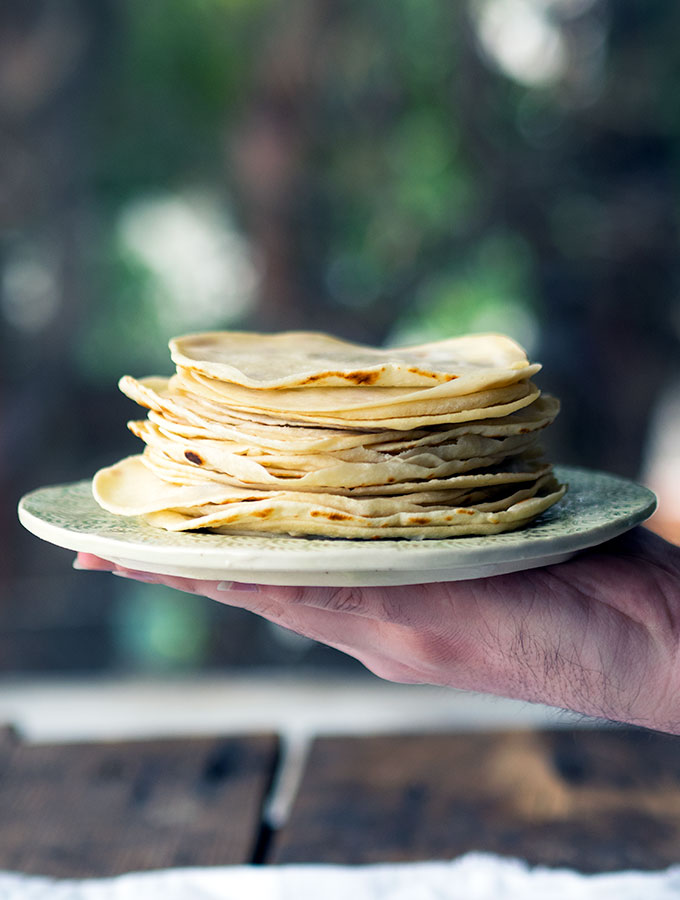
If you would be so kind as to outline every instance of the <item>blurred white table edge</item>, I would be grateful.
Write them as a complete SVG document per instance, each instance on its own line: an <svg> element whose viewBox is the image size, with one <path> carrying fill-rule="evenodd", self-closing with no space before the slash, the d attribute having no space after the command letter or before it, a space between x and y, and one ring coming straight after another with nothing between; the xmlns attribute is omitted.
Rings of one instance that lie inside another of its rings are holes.
<svg viewBox="0 0 680 900"><path fill-rule="evenodd" d="M249 674L224 674L187 677L107 678L68 679L48 678L0 680L0 723L14 726L26 742L69 742L219 734L275 732L290 742L320 735L361 735L377 733L441 732L508 729L588 726L603 724L568 712L534 704L473 694L433 686L392 684L375 678L319 675L288 676L275 670Z"/></svg>

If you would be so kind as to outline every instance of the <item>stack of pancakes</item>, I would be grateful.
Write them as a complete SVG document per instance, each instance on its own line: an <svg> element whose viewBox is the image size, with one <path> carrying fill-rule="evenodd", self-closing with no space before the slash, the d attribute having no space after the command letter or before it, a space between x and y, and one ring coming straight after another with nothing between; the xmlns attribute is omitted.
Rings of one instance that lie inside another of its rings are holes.
<svg viewBox="0 0 680 900"><path fill-rule="evenodd" d="M502 532L522 527L561 498L566 488L558 484L537 443L539 432L553 421L559 409L558 400L542 395L530 379L541 367L530 364L520 346L502 335L471 335L403 349L381 350L348 343L326 335L300 332L275 335L217 332L175 338L169 345L177 373L169 379L123 377L121 391L148 410L147 419L128 423L132 431L145 442L144 452L98 472L93 482L94 496L103 508L120 515L142 515L152 524L171 531L198 530L232 534L268 532L310 536L358 538L433 538Z"/></svg>

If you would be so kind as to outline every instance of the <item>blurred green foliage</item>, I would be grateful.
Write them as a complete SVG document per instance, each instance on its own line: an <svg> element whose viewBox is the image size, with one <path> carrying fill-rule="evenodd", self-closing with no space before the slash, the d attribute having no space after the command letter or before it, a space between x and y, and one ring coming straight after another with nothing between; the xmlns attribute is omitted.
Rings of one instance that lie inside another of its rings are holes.
<svg viewBox="0 0 680 900"><path fill-rule="evenodd" d="M237 116L249 99L245 88L252 71L254 46L266 21L265 14L273 0L151 0L143 3L125 0L117 6L115 24L107 44L105 62L99 74L95 101L90 108L90 137L92 144L92 186L99 201L114 210L123 202L144 192L172 189L194 181L209 183L219 192L224 172L220 146L227 120Z"/></svg>
<svg viewBox="0 0 680 900"><path fill-rule="evenodd" d="M155 275L116 235L116 223L129 204L147 196L172 196L196 187L210 192L235 218L267 263L249 214L255 203L234 150L253 121L265 120L261 142L272 141L274 156L294 155L294 175L268 187L272 196L256 197L264 215L280 201L289 206L283 223L274 208L270 219L288 242L294 285L264 285L280 315L257 315L258 327L306 324L319 309L327 330L352 330L370 340L425 338L483 328L505 328L528 340L535 301L527 243L507 226L484 228L492 198L460 144L464 118L457 111L466 41L465 19L455 5L407 0L356 3L213 0L129 3L121 5L91 116L92 180L101 232L98 279L105 301L90 306L83 315L79 360L87 376L102 382L143 361L156 371L163 370L166 339L182 327L181 317L160 316ZM233 317L226 308L221 321L206 321L204 327L250 325L248 316ZM511 113L516 86L504 86L509 93L500 109ZM302 311L286 310L283 298L292 293ZM482 231L472 250L467 244Z"/></svg>

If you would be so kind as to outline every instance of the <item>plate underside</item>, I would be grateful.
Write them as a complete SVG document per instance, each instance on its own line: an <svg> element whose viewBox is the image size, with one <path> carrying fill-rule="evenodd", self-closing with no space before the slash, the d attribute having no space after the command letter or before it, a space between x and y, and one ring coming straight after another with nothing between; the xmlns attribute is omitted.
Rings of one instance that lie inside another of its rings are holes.
<svg viewBox="0 0 680 900"><path fill-rule="evenodd" d="M570 485L566 497L524 529L504 534L421 540L360 540L309 538L280 535L224 535L165 531L150 526L140 517L119 517L102 510L92 497L90 481L42 488L25 496L18 507L21 523L36 536L69 550L88 552L135 569L194 578L281 584L341 586L412 584L485 577L562 562L577 552L616 537L646 519L655 509L656 499L651 491L627 479L591 470L555 466L558 479Z"/></svg>

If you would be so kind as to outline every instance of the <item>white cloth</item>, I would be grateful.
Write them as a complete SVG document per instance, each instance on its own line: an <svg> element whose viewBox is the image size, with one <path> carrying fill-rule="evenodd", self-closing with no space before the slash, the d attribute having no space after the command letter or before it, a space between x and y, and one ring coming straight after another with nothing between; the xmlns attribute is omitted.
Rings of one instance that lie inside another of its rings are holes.
<svg viewBox="0 0 680 900"><path fill-rule="evenodd" d="M566 869L531 868L524 862L481 853L472 853L453 861L361 866L299 865L263 867L242 866L169 870L130 874L107 879L62 880L0 872L0 900L312 900L457 900L617 900L668 900L680 898L680 865L658 872L640 872L630 871L596 875L585 875Z"/></svg>

